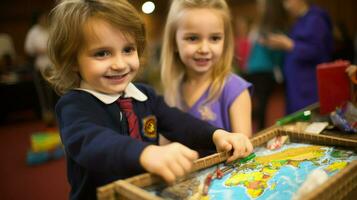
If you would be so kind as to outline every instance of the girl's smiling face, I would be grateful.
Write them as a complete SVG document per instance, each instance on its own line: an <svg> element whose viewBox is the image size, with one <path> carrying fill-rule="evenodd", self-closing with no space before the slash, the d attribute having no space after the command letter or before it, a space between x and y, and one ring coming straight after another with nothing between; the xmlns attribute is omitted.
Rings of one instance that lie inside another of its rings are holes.
<svg viewBox="0 0 357 200"><path fill-rule="evenodd" d="M90 88L88 88L102 93L111 94L115 94L122 93L130 82L133 80L138 71L140 64L137 49L134 38L123 32L102 19L93 17L87 22L84 28L84 40L85 44L78 54L77 58L78 64L77 68L80 74L82 79Z"/></svg>
<svg viewBox="0 0 357 200"><path fill-rule="evenodd" d="M222 18L218 12L213 9L203 8L199 8L195 9L186 10L179 21L176 33L176 43L178 52L181 60L186 67L188 73L194 73L198 74L211 72L212 68L220 59L223 51L225 33L224 32L224 23Z"/></svg>

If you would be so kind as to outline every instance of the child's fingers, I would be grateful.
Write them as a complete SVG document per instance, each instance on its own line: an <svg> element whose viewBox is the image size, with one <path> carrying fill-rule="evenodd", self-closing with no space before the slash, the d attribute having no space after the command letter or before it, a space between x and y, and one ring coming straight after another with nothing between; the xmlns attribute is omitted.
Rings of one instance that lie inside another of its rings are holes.
<svg viewBox="0 0 357 200"><path fill-rule="evenodd" d="M177 153L179 154L174 155L173 154L174 158L171 162L168 163L168 167L171 171L175 177L175 179L176 179L183 176L189 172L191 171L193 164L192 160L196 158L196 153L197 152L189 150L191 151L185 152L189 154L187 155L185 155L181 152ZM189 157L186 157L187 156Z"/></svg>
<svg viewBox="0 0 357 200"><path fill-rule="evenodd" d="M223 141L217 145L217 152L230 151L232 149L232 145L226 141Z"/></svg>
<svg viewBox="0 0 357 200"><path fill-rule="evenodd" d="M186 158L190 160L195 160L199 158L197 157L199 157L197 152L186 147L185 146L182 150L182 155Z"/></svg>
<svg viewBox="0 0 357 200"><path fill-rule="evenodd" d="M233 155L227 159L227 162L230 162L237 159L241 157L245 157L249 155L253 150L253 147L250 141L247 139L248 140L244 140L239 143L234 143L234 148Z"/></svg>
<svg viewBox="0 0 357 200"><path fill-rule="evenodd" d="M174 161L170 163L169 164L169 168L174 175L176 180L177 177L181 177L185 174L185 170L181 165L180 160L175 160L177 161Z"/></svg>
<svg viewBox="0 0 357 200"><path fill-rule="evenodd" d="M161 169L156 173L160 176L169 184L171 184L175 182L176 178L175 174L170 170L170 168L165 167Z"/></svg>
<svg viewBox="0 0 357 200"><path fill-rule="evenodd" d="M193 163L191 159L187 159L185 156L181 155L180 157L179 155L179 158L178 162L184 171L185 174L191 172L192 166L193 168Z"/></svg>
<svg viewBox="0 0 357 200"><path fill-rule="evenodd" d="M240 145L236 145L235 144L233 153L227 160L227 162L230 162L244 156L246 150L245 146Z"/></svg>
<svg viewBox="0 0 357 200"><path fill-rule="evenodd" d="M246 143L247 143L247 153L248 155L252 153L254 148L252 143L248 140Z"/></svg>

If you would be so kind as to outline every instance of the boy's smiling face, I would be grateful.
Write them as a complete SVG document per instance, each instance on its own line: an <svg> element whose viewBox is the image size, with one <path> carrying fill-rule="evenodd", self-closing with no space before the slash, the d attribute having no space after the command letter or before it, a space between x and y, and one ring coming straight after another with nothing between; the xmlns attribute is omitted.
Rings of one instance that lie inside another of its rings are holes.
<svg viewBox="0 0 357 200"><path fill-rule="evenodd" d="M82 79L91 89L101 93L112 94L122 93L130 82L131 82L137 73L140 65L137 49L134 38L123 32L120 29L116 28L104 20L97 18L91 18L86 24L84 28L84 40L85 44L78 54L77 60L78 64L77 68L80 74Z"/></svg>

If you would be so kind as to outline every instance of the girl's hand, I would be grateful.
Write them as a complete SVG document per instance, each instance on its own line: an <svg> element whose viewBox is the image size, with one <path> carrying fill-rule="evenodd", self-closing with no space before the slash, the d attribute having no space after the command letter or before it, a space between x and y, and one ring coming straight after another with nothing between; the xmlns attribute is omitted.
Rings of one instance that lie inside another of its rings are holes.
<svg viewBox="0 0 357 200"><path fill-rule="evenodd" d="M169 183L173 183L176 179L183 176L191 171L193 164L194 160L198 159L198 153L179 143L174 142L164 146L148 145L143 151L140 157L140 163L144 169L151 173L156 174L162 177L165 181Z"/></svg>
<svg viewBox="0 0 357 200"><path fill-rule="evenodd" d="M253 150L253 146L247 136L241 133L230 133L226 131L219 129L214 132L213 137L213 141L216 146L218 152L226 151L230 151L233 150L233 154L227 159L227 163L235 160L239 158L248 156Z"/></svg>

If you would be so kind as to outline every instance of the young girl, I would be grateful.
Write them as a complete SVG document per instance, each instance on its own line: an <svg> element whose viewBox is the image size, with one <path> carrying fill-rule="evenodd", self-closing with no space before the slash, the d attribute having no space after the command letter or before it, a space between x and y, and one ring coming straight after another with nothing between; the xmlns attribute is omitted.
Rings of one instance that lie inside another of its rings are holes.
<svg viewBox="0 0 357 200"><path fill-rule="evenodd" d="M231 69L234 51L234 44L230 16L228 6L224 0L173 0L167 19L164 35L162 53L161 57L162 61L161 71L165 100L171 106L175 106L189 113L197 118L208 121L211 124L229 131L243 133L250 138L251 134L251 101L249 91L251 84L236 75L232 74Z"/></svg>
<svg viewBox="0 0 357 200"><path fill-rule="evenodd" d="M62 0L53 10L51 14L51 26L49 40L49 54L54 66L48 79L59 93L63 95L56 105L56 112L59 122L61 138L66 152L68 171L68 178L72 188L69 199L95 199L96 188L115 180L130 177L145 170L158 175L168 182L172 182L179 177L184 175L191 170L193 160L197 159L197 153L190 148L215 148L220 151L234 150L228 161L247 155L252 151L252 146L248 138L242 134L231 134L208 124L165 104L163 98L155 94L153 89L143 85L135 84L131 82L139 69L139 64L145 45L145 30L143 22L134 7L125 0ZM157 146L158 137L157 132L161 133L171 140L186 144L189 148L183 145L179 143L173 143L163 146Z"/></svg>

